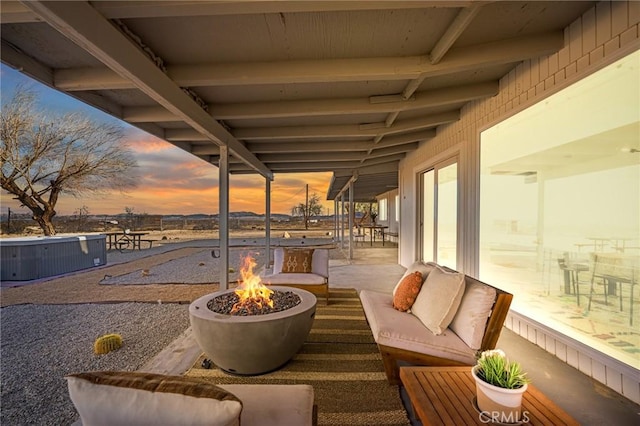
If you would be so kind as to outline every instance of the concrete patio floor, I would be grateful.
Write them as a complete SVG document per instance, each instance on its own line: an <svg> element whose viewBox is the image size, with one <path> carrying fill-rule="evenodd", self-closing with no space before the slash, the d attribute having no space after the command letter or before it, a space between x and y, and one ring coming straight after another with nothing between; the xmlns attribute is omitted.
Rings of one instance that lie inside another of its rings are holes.
<svg viewBox="0 0 640 426"><path fill-rule="evenodd" d="M627 399L513 332L504 328L497 346L505 351L510 358L518 360L529 373L534 385L572 416L582 425L640 425L640 406ZM354 248L354 259L350 261L334 255L330 263L330 286L341 288L371 289L390 293L405 269L397 264L397 248L388 246L384 247L378 246L372 247L368 246ZM143 367L143 371L152 371L170 374L182 374L191 367L201 352L192 336L190 328L160 354ZM412 418L413 424L420 425L419 421ZM414 417L408 409L410 417Z"/></svg>

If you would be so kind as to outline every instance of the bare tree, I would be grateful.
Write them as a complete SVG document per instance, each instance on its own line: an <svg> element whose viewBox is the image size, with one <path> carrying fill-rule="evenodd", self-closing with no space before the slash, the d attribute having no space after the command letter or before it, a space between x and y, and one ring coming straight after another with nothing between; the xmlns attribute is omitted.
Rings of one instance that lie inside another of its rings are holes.
<svg viewBox="0 0 640 426"><path fill-rule="evenodd" d="M305 229L308 229L309 221L311 217L321 215L323 207L320 203L320 197L315 193L308 198L307 203L301 203L296 206L292 208L292 216L302 216L305 224Z"/></svg>
<svg viewBox="0 0 640 426"><path fill-rule="evenodd" d="M85 204L83 206L75 210L73 216L73 220L75 223L75 228L76 232L85 231L88 224L88 218L90 213L89 209Z"/></svg>
<svg viewBox="0 0 640 426"><path fill-rule="evenodd" d="M97 122L77 113L67 114L61 117L47 117L42 110L37 109L35 93L24 85L18 87L14 96L2 107L0 127L0 164L2 172L0 186L32 211L32 217L43 230L45 235L54 235L56 231L52 219L56 214L55 207L61 195L66 194L77 197L89 193L97 194L107 190L124 190L135 186L136 180L133 170L137 165L131 151L122 141L124 135L122 127L113 123Z"/></svg>

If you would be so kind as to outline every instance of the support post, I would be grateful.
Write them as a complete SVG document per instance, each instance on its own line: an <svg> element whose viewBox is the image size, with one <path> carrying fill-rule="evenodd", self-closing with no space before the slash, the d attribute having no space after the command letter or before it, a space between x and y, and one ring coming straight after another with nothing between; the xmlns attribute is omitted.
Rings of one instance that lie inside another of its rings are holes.
<svg viewBox="0 0 640 426"><path fill-rule="evenodd" d="M341 248L344 248L344 193L342 193L340 203L341 201L340 222L340 238Z"/></svg>
<svg viewBox="0 0 640 426"><path fill-rule="evenodd" d="M348 220L349 232L349 257L348 255L349 260L353 260L353 249L354 243L353 232L355 212L354 197L354 184L351 180L349 187L349 216Z"/></svg>
<svg viewBox="0 0 640 426"><path fill-rule="evenodd" d="M334 241L340 241L340 235L338 235L338 225L339 221L338 216L338 206L340 205L337 198L333 198L333 237Z"/></svg>
<svg viewBox="0 0 640 426"><path fill-rule="evenodd" d="M220 254L220 290L224 290L228 289L229 253L229 230L228 226L229 214L229 151L227 146L220 146L219 173L219 232Z"/></svg>
<svg viewBox="0 0 640 426"><path fill-rule="evenodd" d="M265 200L265 234L266 265L267 269L271 263L270 236L271 204L270 183L271 181L267 178L265 178L265 189L266 195Z"/></svg>

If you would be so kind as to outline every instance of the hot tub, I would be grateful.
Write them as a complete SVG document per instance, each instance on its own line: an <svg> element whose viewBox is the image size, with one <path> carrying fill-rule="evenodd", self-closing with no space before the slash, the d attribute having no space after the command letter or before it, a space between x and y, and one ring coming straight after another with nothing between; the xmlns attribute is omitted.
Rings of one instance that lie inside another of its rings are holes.
<svg viewBox="0 0 640 426"><path fill-rule="evenodd" d="M68 236L36 237L6 238L0 239L0 280L5 281L24 281L53 276L106 264L106 246L105 235Z"/></svg>

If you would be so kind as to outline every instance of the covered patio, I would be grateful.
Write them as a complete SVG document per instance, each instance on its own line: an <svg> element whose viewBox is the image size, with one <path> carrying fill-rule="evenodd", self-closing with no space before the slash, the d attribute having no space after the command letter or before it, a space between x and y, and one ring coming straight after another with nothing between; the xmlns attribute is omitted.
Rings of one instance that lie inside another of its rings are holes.
<svg viewBox="0 0 640 426"><path fill-rule="evenodd" d="M220 262L229 267L229 175L255 173L265 179L265 251L270 256L270 185L280 174L321 171L334 173L326 199L334 201L335 225L333 231L342 259L331 264L331 282L335 287L390 291L405 268L425 254L421 251L420 186L417 176L423 166L444 159L453 152L459 156L460 202L455 227L459 230L458 269L472 276L478 274L479 131L627 53L638 49L640 12L635 2L579 1L554 2L414 1L332 2L151 2L90 2L4 1L2 7L2 62L49 86L177 146L219 168ZM512 316L497 345L522 361L539 388L583 424L637 422L638 369L624 367L629 375L615 374L606 384L631 399L627 399L553 356L558 347L579 359L583 355L527 318ZM356 202L376 202L396 196L398 213L385 219L397 227L397 247L372 248L354 242L354 217L345 211ZM180 374L197 351L186 336L151 362L150 370ZM605 362L596 357L586 373L602 380ZM219 287L228 288L228 268L220 268Z"/></svg>

